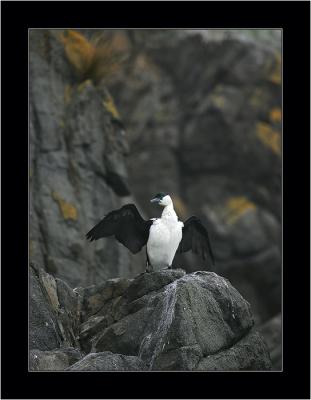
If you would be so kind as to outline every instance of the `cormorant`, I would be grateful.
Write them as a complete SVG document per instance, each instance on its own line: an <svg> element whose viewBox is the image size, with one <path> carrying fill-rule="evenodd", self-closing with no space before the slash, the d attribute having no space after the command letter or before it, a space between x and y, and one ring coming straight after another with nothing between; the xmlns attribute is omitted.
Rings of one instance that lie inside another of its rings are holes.
<svg viewBox="0 0 311 400"><path fill-rule="evenodd" d="M110 212L96 225L86 234L86 238L91 241L114 235L116 239L130 250L134 254L138 252L146 245L147 263L146 272L167 268L171 268L174 257L176 253L182 253L191 250L203 258L203 260L207 259L207 255L209 252L213 265L215 262L209 239L208 233L206 229L197 217L193 216L184 222L179 221L174 209L171 197L167 194L160 192L150 201L164 207L164 209L160 218L154 218L147 220L143 219L134 204L129 204L125 205L119 209Z"/></svg>

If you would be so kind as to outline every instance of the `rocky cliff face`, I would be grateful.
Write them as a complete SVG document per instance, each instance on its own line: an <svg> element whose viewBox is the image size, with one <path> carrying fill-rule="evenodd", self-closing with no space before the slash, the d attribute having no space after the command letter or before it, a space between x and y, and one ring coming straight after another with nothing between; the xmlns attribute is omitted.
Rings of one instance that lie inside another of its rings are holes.
<svg viewBox="0 0 311 400"><path fill-rule="evenodd" d="M173 31L142 30L129 33L135 51L125 78L121 76L119 82L111 86L128 129L131 149L128 159L131 187L142 208L150 214L155 214L148 201L156 186L173 194L177 210L182 219L194 214L203 219L209 229L217 262L217 271L228 277L252 304L257 322L265 321L280 311L281 297L281 65L280 40L270 35L270 41L256 40L247 32L241 35L220 31ZM201 260L188 254L185 258L176 258L176 266L184 265L189 273L198 265L203 269L210 269L210 265L203 265Z"/></svg>
<svg viewBox="0 0 311 400"><path fill-rule="evenodd" d="M269 370L271 366L269 354L261 336L254 328L250 306L227 280L215 274L203 271L187 274L181 269L139 274L135 279L118 278L107 280L100 284L73 290L60 279L56 279L41 269L31 265L30 271L31 281L30 292L31 296L30 315L30 370L98 370L102 371L119 370L243 370Z"/></svg>
<svg viewBox="0 0 311 400"><path fill-rule="evenodd" d="M231 339L220 337L221 343L215 352L206 350L206 343L198 342L195 333L190 342L181 340L175 349L167 347L167 354L150 361L158 339L146 340L141 354L136 351L149 332L138 333L133 325L135 351L127 352L119 349L114 338L114 324L136 324L126 312L133 302L122 294L132 278L144 270L144 254L133 256L112 238L90 244L85 241L85 233L109 211L133 200L147 217L156 216L158 211L150 206L149 200L157 191L167 191L172 194L178 215L182 220L195 213L208 227L217 262L215 272L226 277L251 304L255 319L267 341L276 369L281 365L281 135L281 58L277 40L259 40L224 32L158 31L146 30L115 32L117 47L127 48L130 55L123 71L112 82L106 78L119 60L104 47L97 47L99 42L91 40L96 32L90 31L33 30L30 36L30 261L43 267L43 271L31 275L33 295L31 302L32 325L30 334L32 369L66 368L88 354L75 368L143 368L187 368L227 369L258 368L257 355L250 350L253 343L260 354L257 334L233 331ZM191 275L196 271L212 269L192 254L176 257L174 265L185 269L188 275L170 277L171 281L164 284L156 300L146 292L137 301L142 314L153 321L163 310L170 297L183 303L195 286L200 301L213 302L199 286L199 277L217 283L213 275ZM47 303L45 284L51 285L54 295ZM176 295L165 296L167 287L175 287ZM180 320L194 318L185 311ZM70 287L84 287L81 297L79 290L73 291ZM187 310L199 311L194 305L188 304ZM254 364L241 355L247 353ZM156 311L150 311L149 300ZM103 295L110 299L106 305ZM219 307L220 317L225 310ZM158 309L152 301L159 301Z"/></svg>
<svg viewBox="0 0 311 400"><path fill-rule="evenodd" d="M124 156L129 151L124 129L119 120L112 98L106 88L90 79L81 79L74 68L85 56L82 50L78 51L76 64L70 63L71 58L65 57L70 49L74 54L77 43L64 42L62 31L35 30L30 33L30 204L30 259L44 266L47 271L73 285L87 285L112 276L128 276L141 271L139 263L135 264L136 271L132 271L130 259L127 250L113 240L107 240L92 246L88 245L85 240L85 233L109 211L120 206L120 198L129 194Z"/></svg>

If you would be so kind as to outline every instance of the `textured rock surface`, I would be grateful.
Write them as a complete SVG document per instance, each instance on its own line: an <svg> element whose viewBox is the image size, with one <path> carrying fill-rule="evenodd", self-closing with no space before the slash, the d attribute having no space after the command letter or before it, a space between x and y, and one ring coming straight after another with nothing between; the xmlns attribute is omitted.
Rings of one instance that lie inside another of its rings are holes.
<svg viewBox="0 0 311 400"><path fill-rule="evenodd" d="M31 265L29 274L30 276L30 283L29 292L30 296L29 313L29 345L30 349L41 350L53 350L58 347L75 347L79 346L77 339L80 323L80 310L81 296L70 288L64 281L55 278L41 269Z"/></svg>
<svg viewBox="0 0 311 400"><path fill-rule="evenodd" d="M62 281L54 278L42 270L36 270L31 267L31 272L30 335L30 370L39 370L137 370L237 370L241 369L260 370L268 370L271 366L269 355L262 338L254 329L250 306L230 283L216 274L203 271L187 274L182 270L167 270L141 274L133 279L111 279L99 285L73 290Z"/></svg>
<svg viewBox="0 0 311 400"><path fill-rule="evenodd" d="M65 348L61 349L57 349L50 351L30 350L29 359L29 369L32 371L56 371L63 370L67 368L81 359L82 355L79 351L73 348Z"/></svg>
<svg viewBox="0 0 311 400"><path fill-rule="evenodd" d="M67 369L67 371L142 371L146 370L146 366L142 360L137 357L131 356L126 356L118 354L114 354L110 352L102 352L98 353L93 353L89 354L79 361Z"/></svg>
<svg viewBox="0 0 311 400"><path fill-rule="evenodd" d="M78 338L88 353L92 349L94 338L121 316L124 294L136 274L144 270L144 253L133 256L112 238L89 244L83 236L104 214L126 202L133 201L151 218L159 212L149 204L149 198L159 191L171 192L179 217L185 219L195 213L208 227L217 262L216 272L227 278L251 304L256 323L262 327L277 369L281 362L279 325L271 322L281 309L281 70L280 36L267 31L191 31L135 30L114 33L124 37L131 54L123 74L111 83L105 79L101 83L90 74L78 74L80 64L93 48L78 35L76 42L64 41L63 31L33 30L30 35L30 260L49 273L31 271L31 322L30 343L33 350L51 351L60 346L76 346ZM191 272L212 268L191 254L176 257L174 264ZM180 363L196 365L201 354L197 347L185 346L175 354ZM95 31L82 31L89 40ZM127 197L130 187L135 198ZM79 288L74 292L65 284Z"/></svg>
<svg viewBox="0 0 311 400"><path fill-rule="evenodd" d="M197 369L202 371L207 370L221 371L226 370L226 371L247 370L267 370L271 369L270 361L267 357L267 349L260 335L256 332L251 332L237 343L233 345L230 349L224 350L216 354L205 357L199 362Z"/></svg>
<svg viewBox="0 0 311 400"><path fill-rule="evenodd" d="M267 347L270 353L272 364L273 370L282 370L282 318L281 314L279 314L267 321L258 328L259 333L264 336Z"/></svg>
<svg viewBox="0 0 311 400"><path fill-rule="evenodd" d="M124 157L129 150L124 130L114 116L115 111L112 99L104 85L95 85L92 80L77 80L72 66L66 58L62 39L62 31L35 30L30 32L30 202L31 206L30 245L30 258L55 276L59 277L74 286L91 284L110 277L131 275L131 265L128 251L111 239L92 245L85 242L85 233L109 211L120 206L119 196L129 195Z"/></svg>
<svg viewBox="0 0 311 400"><path fill-rule="evenodd" d="M209 229L217 262L217 272L229 278L247 300L251 302L256 319L259 323L267 320L280 311L281 293L281 69L280 32L240 31L160 31L141 30L128 33L134 53L125 76L110 88L116 97L129 134L129 140L132 150L128 157L130 185L141 207L151 215L155 213L148 201L156 186L173 194L177 211L182 219L194 214L203 219ZM203 264L200 259L188 255L176 258L175 265L183 265L189 273L197 268L210 270L211 266ZM147 161L151 168L145 168Z"/></svg>
<svg viewBox="0 0 311 400"><path fill-rule="evenodd" d="M54 311L45 289L41 283L35 270L31 266L30 271L29 289L30 293L29 306L29 345L30 349L51 350L61 345L60 331L57 324L57 319Z"/></svg>
<svg viewBox="0 0 311 400"><path fill-rule="evenodd" d="M206 363L209 369L232 369L270 369L270 363L268 354L261 337L253 333L253 321L249 305L231 285L228 281L213 273L201 272L186 275L182 270L169 270L140 275L132 281L125 290L123 282L120 296L101 297L102 308L96 312L96 317L92 316L81 326L80 342L84 351L100 352L104 351L140 357L151 370L196 370L200 362L210 355L221 354L228 349L232 350L218 363Z"/></svg>

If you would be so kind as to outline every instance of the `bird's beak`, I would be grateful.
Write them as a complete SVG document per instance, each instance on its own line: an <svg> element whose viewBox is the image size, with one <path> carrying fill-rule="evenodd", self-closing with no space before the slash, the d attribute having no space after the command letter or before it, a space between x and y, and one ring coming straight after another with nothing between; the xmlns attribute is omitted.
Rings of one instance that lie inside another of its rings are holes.
<svg viewBox="0 0 311 400"><path fill-rule="evenodd" d="M152 203L158 203L159 201L159 199L158 198L154 198L149 201Z"/></svg>

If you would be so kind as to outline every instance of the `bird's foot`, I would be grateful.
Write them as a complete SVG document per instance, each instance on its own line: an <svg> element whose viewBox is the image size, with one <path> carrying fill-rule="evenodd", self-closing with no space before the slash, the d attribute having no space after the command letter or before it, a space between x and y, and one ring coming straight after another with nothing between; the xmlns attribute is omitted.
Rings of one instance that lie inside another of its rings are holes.
<svg viewBox="0 0 311 400"><path fill-rule="evenodd" d="M153 269L151 265L149 264L150 265L146 265L146 269L145 272L148 273L153 272Z"/></svg>

